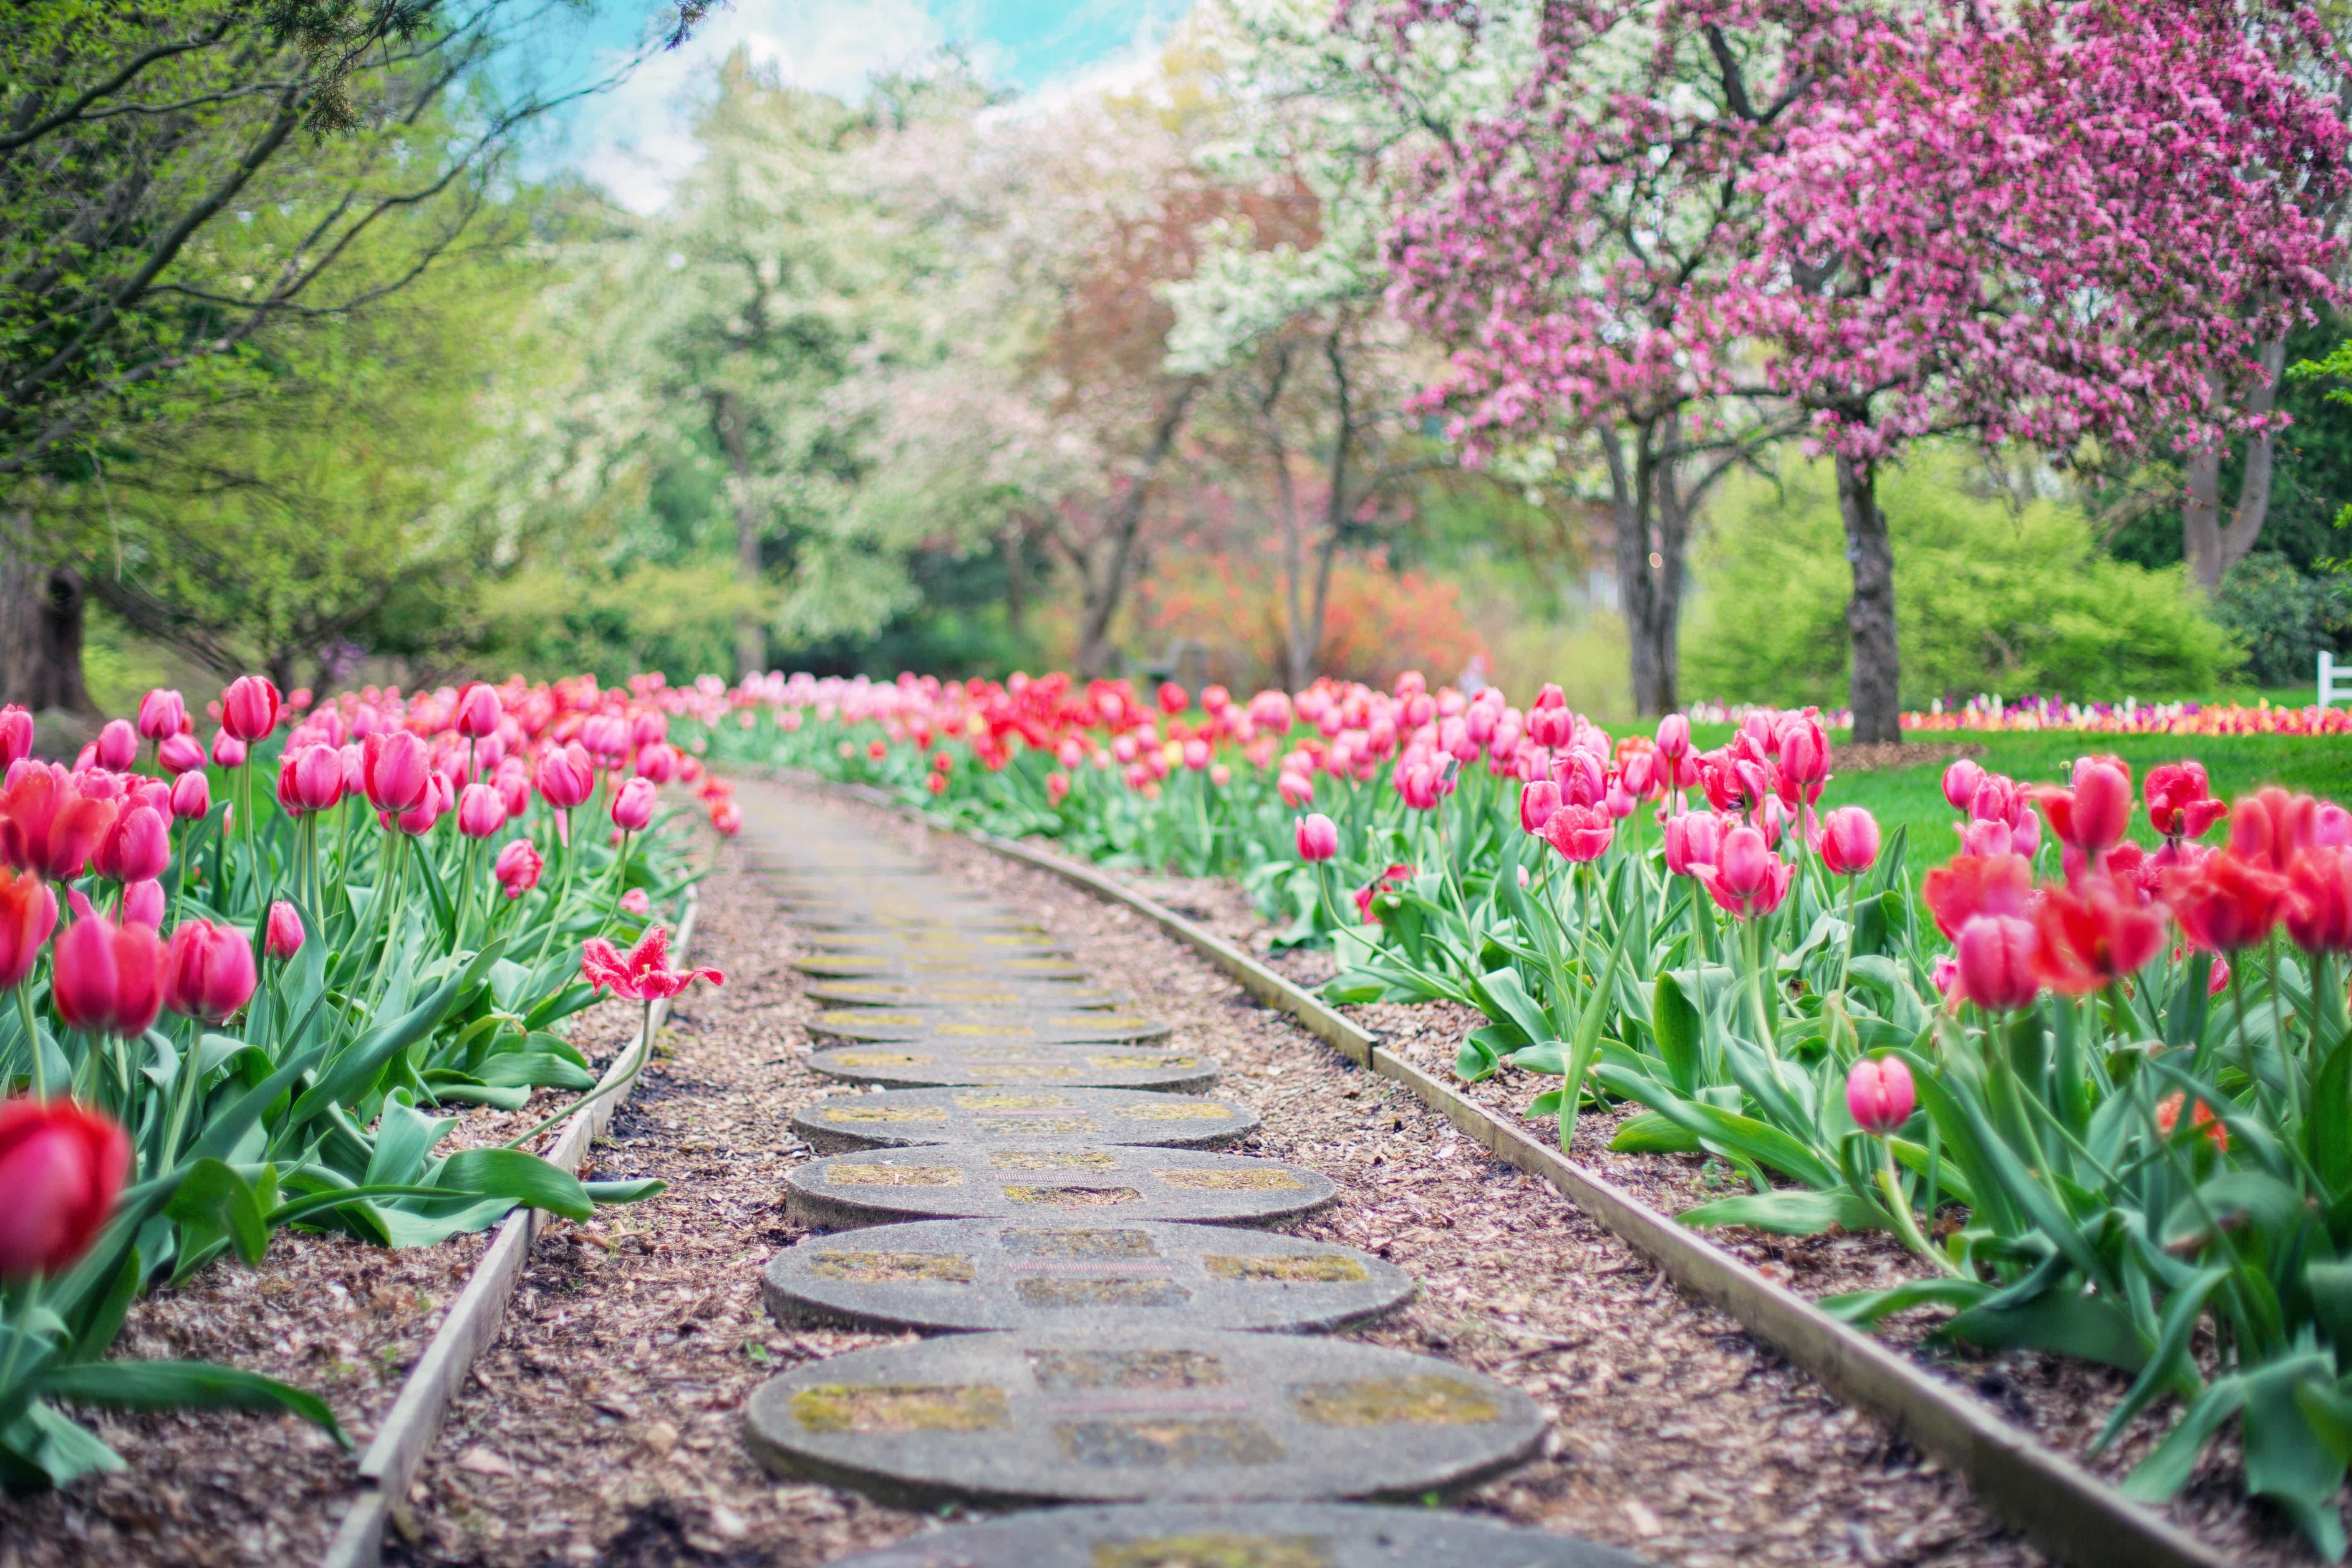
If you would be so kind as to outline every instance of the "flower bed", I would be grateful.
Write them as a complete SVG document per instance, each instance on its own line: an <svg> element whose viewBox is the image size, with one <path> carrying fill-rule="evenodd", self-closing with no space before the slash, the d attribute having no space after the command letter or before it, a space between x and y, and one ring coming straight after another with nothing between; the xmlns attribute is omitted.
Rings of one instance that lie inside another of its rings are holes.
<svg viewBox="0 0 2352 1568"><path fill-rule="evenodd" d="M1832 755L1817 715L1750 713L1728 744L1700 753L1678 717L1650 736L1612 739L1547 693L1523 711L1487 693L1430 692L1410 676L1393 694L1329 685L1236 701L1045 679L997 686L777 681L688 693L679 706L708 727L688 742L881 784L959 821L1008 834L1046 833L1097 858L1239 879L1291 943L1329 940L1342 966L1326 994L1348 1004L1452 1002L1486 1018L1460 1045L1455 1071L1475 1083L1507 1067L1560 1079L1530 1110L1557 1119L1565 1143L1586 1107L1612 1106L1614 1150L1710 1156L1734 1190L1685 1210L1685 1221L1791 1235L1878 1233L1909 1258L1894 1282L1825 1300L1857 1323L1928 1311L1942 1341L2046 1351L2116 1369L2129 1384L2092 1447L2105 1447L2151 1408L2180 1413L2125 1483L2144 1500L2170 1497L2226 1426L2242 1453L2243 1481L2333 1558L2345 1547L2337 1499L2352 1444L2352 1394L2336 1350L2352 1332L2352 1049L2342 956L2352 948L2352 814L2308 797L2265 790L2225 808L2193 763L2147 772L2086 756L2064 784L2019 784L1962 758L1945 775L1963 851L1911 886L1906 833L1885 840L1859 808L1816 813ZM2127 842L2128 820L2144 808L2157 847Z"/></svg>
<svg viewBox="0 0 2352 1568"><path fill-rule="evenodd" d="M654 691L601 692L591 679L415 695L366 690L320 704L247 676L212 703L209 746L177 692L150 692L136 720L111 721L71 768L30 758L30 716L0 710L0 984L14 994L0 1016L0 1179L18 1200L0 1215L0 1482L22 1491L121 1464L68 1407L224 1405L289 1410L343 1440L333 1413L313 1393L253 1373L204 1363L106 1359L133 1300L149 1289L185 1281L226 1252L257 1263L279 1228L340 1232L373 1247L422 1247L489 1225L520 1204L586 1220L597 1205L648 1196L658 1183L584 1184L524 1148L596 1081L562 1027L605 986L638 995L661 933L652 922L688 879L656 792L670 779L701 786L715 826L732 826L724 789L669 746ZM468 1107L512 1112L550 1089L567 1103L498 1142L444 1149ZM606 938L648 927L639 953L624 962Z"/></svg>

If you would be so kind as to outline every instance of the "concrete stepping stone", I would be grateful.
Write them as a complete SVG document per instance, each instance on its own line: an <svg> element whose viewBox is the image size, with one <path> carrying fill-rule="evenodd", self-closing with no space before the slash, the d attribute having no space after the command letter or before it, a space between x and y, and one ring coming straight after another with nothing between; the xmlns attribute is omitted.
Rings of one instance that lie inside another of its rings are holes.
<svg viewBox="0 0 2352 1568"><path fill-rule="evenodd" d="M1099 1089L985 1089L958 1088L830 1095L795 1111L789 1121L793 1129L818 1151L961 1143L1053 1148L1106 1143L1205 1148L1234 1142L1258 1128L1259 1115L1238 1103L1169 1093Z"/></svg>
<svg viewBox="0 0 2352 1568"><path fill-rule="evenodd" d="M1088 973L1066 958L975 952L968 955L856 952L835 951L805 953L791 961L794 968L812 976L832 977L956 975L965 977L1074 980L1088 979Z"/></svg>
<svg viewBox="0 0 2352 1568"><path fill-rule="evenodd" d="M1109 1009L1118 999L1107 990L1064 982L1040 982L965 977L921 980L882 977L817 981L805 987L810 999L831 1005L886 1007L938 1005L980 1008L1031 1006L1079 1009Z"/></svg>
<svg viewBox="0 0 2352 1568"><path fill-rule="evenodd" d="M979 908L929 910L920 913L877 913L838 904L795 909L792 912L793 924L813 931L852 932L940 932L982 931L1020 934L1041 940L1049 935L1043 927L1017 917Z"/></svg>
<svg viewBox="0 0 2352 1568"><path fill-rule="evenodd" d="M1240 1501L1407 1498L1460 1489L1519 1464L1536 1449L1545 1423L1532 1401L1518 1390L1436 1360L1349 1342L1216 1331L1095 1330L961 1335L862 1350L793 1370L763 1384L748 1400L743 1430L753 1455L772 1470L851 1487L900 1507L1176 1500Z"/></svg>
<svg viewBox="0 0 2352 1568"><path fill-rule="evenodd" d="M1061 1047L911 1046L901 1043L868 1043L814 1052L807 1063L814 1072L847 1082L900 1088L1011 1085L1138 1089L1193 1094L1208 1089L1219 1077L1216 1063L1205 1055L1141 1047Z"/></svg>
<svg viewBox="0 0 2352 1568"><path fill-rule="evenodd" d="M1041 936L1019 932L996 932L947 929L937 931L908 930L890 931L811 931L809 944L824 949L919 952L940 948L970 949L992 952L1044 952L1067 956L1066 950Z"/></svg>
<svg viewBox="0 0 2352 1568"><path fill-rule="evenodd" d="M1581 1539L1511 1527L1486 1519L1430 1510L1323 1503L1171 1504L1067 1508L922 1532L886 1550L841 1560L835 1568L1645 1568L1641 1559Z"/></svg>
<svg viewBox="0 0 2352 1568"><path fill-rule="evenodd" d="M1031 1329L1071 1331L1131 1325L1287 1331L1331 1330L1388 1312L1412 1298L1414 1282L1401 1268L1348 1247L1268 1232L1186 1224L1040 1225L1020 1220L966 1219L910 1223L804 1238L772 1259L763 1274L763 1300L782 1322L835 1322L888 1333Z"/></svg>
<svg viewBox="0 0 2352 1568"><path fill-rule="evenodd" d="M1157 1220L1228 1225L1272 1224L1332 1203L1337 1188L1322 1173L1274 1161L1201 1151L1127 1145L1003 1147L950 1144L862 1151L823 1158L794 1168L784 1176L789 1213L794 1223L813 1227L839 1228L918 1219L974 1217L1017 1218L1038 1224L1089 1221Z"/></svg>
<svg viewBox="0 0 2352 1568"><path fill-rule="evenodd" d="M1075 1044L1157 1041L1171 1033L1167 1024L1137 1016L1107 1011L1087 1012L1027 1005L1006 1007L851 1007L819 1012L807 1024L812 1032L845 1040L896 1041Z"/></svg>

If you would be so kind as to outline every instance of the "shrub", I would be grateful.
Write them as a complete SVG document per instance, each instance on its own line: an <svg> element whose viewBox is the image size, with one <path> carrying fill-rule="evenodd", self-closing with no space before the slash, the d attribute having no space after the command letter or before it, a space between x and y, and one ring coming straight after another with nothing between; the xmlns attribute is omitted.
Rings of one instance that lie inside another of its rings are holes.
<svg viewBox="0 0 2352 1568"><path fill-rule="evenodd" d="M2321 647L2336 649L2344 632L2352 628L2352 584L2341 575L2306 576L2283 553L2265 551L2251 554L2230 568L2213 604L2213 616L2245 646L2247 676L2260 686L2287 686L2313 680L2316 654Z"/></svg>
<svg viewBox="0 0 2352 1568"><path fill-rule="evenodd" d="M2201 611L2180 568L2149 569L2116 561L2102 552L2079 510L2042 499L2014 508L2007 498L1985 493L1968 455L1949 448L1919 452L1879 484L1895 545L1898 634L1906 706L1990 690L2008 697L2037 692L2097 699L2205 691L2233 672L2242 658L2228 632ZM1684 687L1690 694L1784 703L1843 704L1849 681L1850 647L1843 618L1851 588L1831 464L1788 458L1776 479L1751 476L1730 485L1710 516L1695 558L1703 591L1685 636Z"/></svg>

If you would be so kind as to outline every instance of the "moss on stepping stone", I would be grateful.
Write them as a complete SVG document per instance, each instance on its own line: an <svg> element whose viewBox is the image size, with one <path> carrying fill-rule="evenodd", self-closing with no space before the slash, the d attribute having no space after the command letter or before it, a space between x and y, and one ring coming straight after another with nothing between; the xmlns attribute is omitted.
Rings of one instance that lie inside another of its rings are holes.
<svg viewBox="0 0 2352 1568"><path fill-rule="evenodd" d="M1223 1225L1271 1223L1311 1211L1331 1202L1337 1189L1322 1173L1277 1162L1191 1150L1132 1146L995 1147L946 1144L864 1151L811 1162L786 1173L789 1209L796 1223L833 1228L950 1216L1018 1218L1046 1224L1065 1213L1110 1214L1118 1220L1190 1221Z"/></svg>
<svg viewBox="0 0 2352 1568"><path fill-rule="evenodd" d="M796 1110L790 1121L794 1131L821 1151L936 1143L1024 1144L1050 1147L1104 1143L1206 1148L1234 1142L1259 1126L1257 1114L1236 1103L1154 1092L1075 1089L898 1089L882 1094L832 1095Z"/></svg>

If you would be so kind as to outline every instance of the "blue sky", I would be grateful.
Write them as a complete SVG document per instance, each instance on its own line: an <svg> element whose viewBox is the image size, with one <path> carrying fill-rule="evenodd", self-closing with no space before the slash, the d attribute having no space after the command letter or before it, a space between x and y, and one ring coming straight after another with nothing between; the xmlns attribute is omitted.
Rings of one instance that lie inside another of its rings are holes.
<svg viewBox="0 0 2352 1568"><path fill-rule="evenodd" d="M569 115L560 162L576 167L635 211L652 211L694 159L687 126L717 63L740 46L793 84L854 98L872 73L918 62L945 45L962 44L990 79L1032 92L1053 93L1125 71L1157 45L1187 0L728 0L680 49L657 57L618 89L586 100ZM650 11L642 0L604 0L586 32L550 49L587 61L622 57Z"/></svg>

